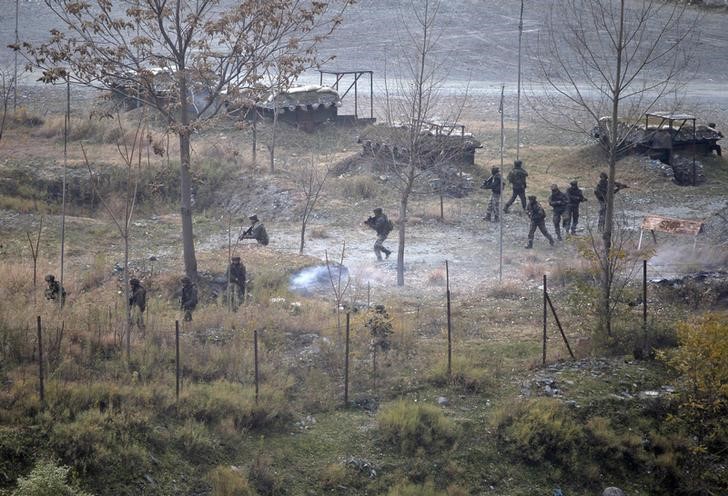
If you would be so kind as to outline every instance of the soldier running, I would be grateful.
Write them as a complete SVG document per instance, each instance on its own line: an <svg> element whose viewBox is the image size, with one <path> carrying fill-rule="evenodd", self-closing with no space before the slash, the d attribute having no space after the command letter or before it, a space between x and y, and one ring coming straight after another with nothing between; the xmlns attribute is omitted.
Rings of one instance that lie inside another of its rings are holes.
<svg viewBox="0 0 728 496"><path fill-rule="evenodd" d="M45 281L47 282L48 286L45 291L45 296L47 300L52 301L59 301L62 308L65 303L65 299L67 295L65 288L62 288L59 282L55 280L55 276L51 274L45 275Z"/></svg>
<svg viewBox="0 0 728 496"><path fill-rule="evenodd" d="M197 289L188 276L184 276L181 278L182 288L180 303L180 309L184 311L184 316L183 320L187 322L192 321L192 313L195 309L198 302L198 298Z"/></svg>
<svg viewBox="0 0 728 496"><path fill-rule="evenodd" d="M508 175L508 180L512 187L512 196L504 207L504 211L506 214L517 197L520 199L523 209L526 210L526 201L525 192L527 185L526 179L528 175L525 169L522 168L522 161L517 159L514 163L514 169L511 170Z"/></svg>
<svg viewBox="0 0 728 496"><path fill-rule="evenodd" d="M258 244L265 246L269 245L269 238L266 230L263 224L259 220L256 214L254 214L248 217L251 222L251 225L243 234L239 236L239 240L248 239L255 239Z"/></svg>
<svg viewBox="0 0 728 496"><path fill-rule="evenodd" d="M140 331L144 331L145 329L143 314L146 308L146 291L137 278L133 278L129 280L131 292L128 303L130 308L129 323L130 327L136 325Z"/></svg>
<svg viewBox="0 0 728 496"><path fill-rule="evenodd" d="M575 235L579 217L579 213L580 203L587 201L578 185L578 181L574 180L570 182L570 187L567 189L566 194L568 198L568 210L564 219L564 223L563 225L566 232Z"/></svg>
<svg viewBox="0 0 728 496"><path fill-rule="evenodd" d="M241 262L240 257L236 256L232 258L226 273L226 279L228 284L233 286L228 286L231 307L233 311L236 311L240 303L244 302L245 298L246 284L246 268Z"/></svg>
<svg viewBox="0 0 728 496"><path fill-rule="evenodd" d="M377 239L374 245L374 252L378 261L382 260L381 253L384 253L386 258L389 258L392 251L383 246L383 243L387 238L389 234L393 229L393 225L392 223L383 212L382 208L377 207L373 210L374 216L367 219L364 223L371 228L377 233Z"/></svg>
<svg viewBox="0 0 728 496"><path fill-rule="evenodd" d="M529 202L526 211L530 219L530 225L528 237L528 245L524 248L529 249L533 248L533 241L536 228L538 228L541 232L549 241L550 245L554 246L554 240L545 228L545 219L546 215L544 210L536 199L536 196L532 195L528 197Z"/></svg>
<svg viewBox="0 0 728 496"><path fill-rule="evenodd" d="M607 173L603 172L600 175L600 179L594 191L596 197L600 204L600 207L598 221L598 231L602 232L605 226L607 205L608 181L608 177ZM614 184L614 192L615 194L622 189L628 188L628 186L622 183L615 181Z"/></svg>
<svg viewBox="0 0 728 496"><path fill-rule="evenodd" d="M492 193L486 213L485 221L499 222L499 208L502 184L502 179L499 167L493 167L491 170L491 176L486 180L485 180L481 186L482 189L490 189Z"/></svg>
<svg viewBox="0 0 728 496"><path fill-rule="evenodd" d="M562 215L566 220L566 215L568 208L568 203L569 201L567 195L561 192L557 184L551 184L551 195L549 199L549 204L553 209L553 222L557 238L560 242L562 240L561 233L561 227Z"/></svg>

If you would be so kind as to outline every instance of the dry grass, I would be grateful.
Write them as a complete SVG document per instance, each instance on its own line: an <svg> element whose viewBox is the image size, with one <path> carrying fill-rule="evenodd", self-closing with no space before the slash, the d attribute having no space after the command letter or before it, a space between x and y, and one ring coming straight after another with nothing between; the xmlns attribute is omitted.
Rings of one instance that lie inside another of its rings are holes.
<svg viewBox="0 0 728 496"><path fill-rule="evenodd" d="M514 282L506 282L500 285L490 288L487 292L487 296L491 298L509 300L519 300L525 297L526 293L522 287L522 286Z"/></svg>
<svg viewBox="0 0 728 496"><path fill-rule="evenodd" d="M445 284L446 275L444 269L439 268L430 272L427 278L428 284L432 286L444 286Z"/></svg>

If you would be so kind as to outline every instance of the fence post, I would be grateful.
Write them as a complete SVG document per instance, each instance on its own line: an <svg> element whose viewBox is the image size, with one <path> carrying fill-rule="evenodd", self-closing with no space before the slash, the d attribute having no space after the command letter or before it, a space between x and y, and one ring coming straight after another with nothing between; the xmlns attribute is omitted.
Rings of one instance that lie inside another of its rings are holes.
<svg viewBox="0 0 728 496"><path fill-rule="evenodd" d="M542 353L542 363L544 366L546 362L547 344L547 277L544 273L543 278L543 334L542 338L543 342Z"/></svg>
<svg viewBox="0 0 728 496"><path fill-rule="evenodd" d="M255 392L255 401L257 405L259 396L259 378L258 355L258 331L254 329L253 333L254 349L254 370Z"/></svg>
<svg viewBox="0 0 728 496"><path fill-rule="evenodd" d="M446 269L446 286L447 308L447 349L448 353L447 362L447 371L448 379L451 375L452 363L452 342L451 319L451 298L449 282L449 265L447 260L445 261Z"/></svg>
<svg viewBox="0 0 728 496"><path fill-rule="evenodd" d="M346 408L349 404L349 357L350 335L350 313L347 311L346 316L345 343L345 351L344 374L344 402Z"/></svg>
<svg viewBox="0 0 728 496"><path fill-rule="evenodd" d="M42 329L41 316L37 316L37 329L38 351L39 375L39 394L41 406L41 410L45 408L44 374L43 363L43 354L42 333Z"/></svg>
<svg viewBox="0 0 728 496"><path fill-rule="evenodd" d="M175 336L176 370L176 401L179 402L180 384L180 352L179 329L179 322L177 319L175 322Z"/></svg>
<svg viewBox="0 0 728 496"><path fill-rule="evenodd" d="M565 344L569 352L572 359L575 359L575 356L571 348L567 339L564 331L557 314L554 306L551 300L550 296L546 295L548 304L551 310L560 333Z"/></svg>
<svg viewBox="0 0 728 496"><path fill-rule="evenodd" d="M643 321L642 323L643 327L643 331L646 341L647 335L647 262L646 258L643 262L643 292L642 296L643 302Z"/></svg>

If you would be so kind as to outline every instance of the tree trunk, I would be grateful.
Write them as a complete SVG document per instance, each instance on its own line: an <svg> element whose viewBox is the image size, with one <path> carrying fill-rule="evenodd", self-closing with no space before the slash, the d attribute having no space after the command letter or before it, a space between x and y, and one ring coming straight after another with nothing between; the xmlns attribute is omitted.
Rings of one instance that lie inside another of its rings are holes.
<svg viewBox="0 0 728 496"><path fill-rule="evenodd" d="M180 116L181 126L178 132L180 151L180 190L181 216L185 273L193 282L197 282L197 265L195 253L192 217L191 192L192 188L190 170L190 143L189 110L186 77L184 73L184 68L180 67Z"/></svg>
<svg viewBox="0 0 728 496"><path fill-rule="evenodd" d="M398 244L397 273L397 286L404 286L404 263L405 243L406 225L407 213L408 197L409 193L403 193L400 201L398 235Z"/></svg>
<svg viewBox="0 0 728 496"><path fill-rule="evenodd" d="M275 171L275 151L277 134L278 114L278 109L274 106L274 112L273 123L272 128L271 141L269 145L270 163L270 171L272 175Z"/></svg>
<svg viewBox="0 0 728 496"><path fill-rule="evenodd" d="M129 275L128 271L129 267L129 239L128 226L124 241L124 303L126 307L124 328L126 339L126 347L127 361L131 358L130 351L131 349L130 342L131 324L130 326L131 316L131 308L129 304Z"/></svg>
<svg viewBox="0 0 728 496"><path fill-rule="evenodd" d="M307 222L305 218L302 220L300 236L300 243L299 254L303 254L305 239L305 234Z"/></svg>

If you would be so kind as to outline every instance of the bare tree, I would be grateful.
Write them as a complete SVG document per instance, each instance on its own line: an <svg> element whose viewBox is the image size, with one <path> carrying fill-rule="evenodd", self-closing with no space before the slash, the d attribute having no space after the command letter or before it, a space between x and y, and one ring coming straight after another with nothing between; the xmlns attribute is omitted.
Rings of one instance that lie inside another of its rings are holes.
<svg viewBox="0 0 728 496"><path fill-rule="evenodd" d="M303 196L303 210L301 214L301 224L299 254L303 254L306 229L311 215L321 195L326 182L330 173L330 169L325 166L323 170L319 168L312 157L310 162L307 162L303 169L293 175L293 179L296 187Z"/></svg>
<svg viewBox="0 0 728 496"><path fill-rule="evenodd" d="M31 252L31 254L33 261L33 292L34 306L37 302L37 263L40 251L40 241L42 232L43 224L43 217L41 215L36 238L35 242L32 240L30 232L26 232L26 234Z"/></svg>
<svg viewBox="0 0 728 496"><path fill-rule="evenodd" d="M351 283L351 279L347 271L346 276L346 280L342 282L344 269L343 263L345 256L345 242L343 242L339 263L330 261L328 255L327 251L325 251L325 261L330 282L336 305L337 329L337 336L341 339L341 319L340 314L342 303ZM335 269L336 274L333 273Z"/></svg>
<svg viewBox="0 0 728 496"><path fill-rule="evenodd" d="M16 78L3 70L0 70L0 106L1 104L0 113L0 142L2 142L2 138L4 134L5 127L7 123L8 113L11 98L13 98L16 90Z"/></svg>
<svg viewBox="0 0 728 496"><path fill-rule="evenodd" d="M436 25L441 4L440 0L424 0L420 2L412 2L410 12L402 14L402 23L407 37L399 42L403 52L399 64L402 75L391 92L385 76L385 89L387 106L386 113L388 123L394 124L394 119L400 119L400 124L391 129L385 140L384 153L380 154L395 179L394 184L399 192L398 252L397 261L397 285L404 286L404 261L408 205L411 196L427 177L452 158L449 142L450 132L444 135L435 129L452 129L461 108L448 111L452 114L442 121L442 126L432 126L436 110L444 110L439 105L439 90L443 81L442 70L445 62L444 58L435 56L440 38ZM404 16L414 18L414 28Z"/></svg>
<svg viewBox="0 0 728 496"><path fill-rule="evenodd" d="M607 134L604 140L608 169L605 226L602 233L601 327L611 333L611 293L614 276L612 245L616 161L625 141L644 114L650 110L666 95L676 89L682 75L690 65L689 50L695 31L696 16L689 14L686 2L665 2L661 0L643 0L636 2L620 0L588 1L580 0L551 0L547 12L546 28L538 37L537 54L538 79L546 84L543 105L536 104L535 108L547 120L565 129L588 133L597 125Z"/></svg>
<svg viewBox="0 0 728 496"><path fill-rule="evenodd" d="M110 198L105 198L100 193L96 184L96 179L87 155L85 148L81 145L85 165L89 173L91 185L103 208L111 218L123 241L124 249L124 264L123 269L126 316L124 328L127 358L130 358L131 308L129 304L129 260L131 229L131 224L137 197L137 192L139 183L142 158L142 148L144 140L144 117L140 118L133 135L132 143L128 144L124 138L126 133L119 114L117 113L117 122L123 140L117 144L117 149L126 170L126 190L123 198L121 208L111 203Z"/></svg>
<svg viewBox="0 0 728 496"><path fill-rule="evenodd" d="M190 149L193 133L216 116L225 103L238 97L248 97L260 87L261 75L274 63L280 73L292 78L317 62L316 47L341 23L341 13L350 0L328 2L296 0L243 0L231 3L215 0L93 0L84 3L73 0L44 0L61 24L61 29L51 30L51 39L37 46L26 42L16 47L28 58L30 65L41 68L45 83L65 78L87 86L111 91L123 98L155 109L178 137L180 154L180 204L185 271L190 278L197 280L197 265L193 240Z"/></svg>

